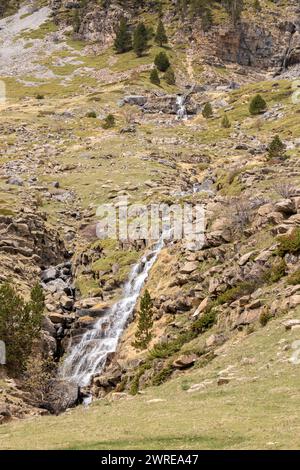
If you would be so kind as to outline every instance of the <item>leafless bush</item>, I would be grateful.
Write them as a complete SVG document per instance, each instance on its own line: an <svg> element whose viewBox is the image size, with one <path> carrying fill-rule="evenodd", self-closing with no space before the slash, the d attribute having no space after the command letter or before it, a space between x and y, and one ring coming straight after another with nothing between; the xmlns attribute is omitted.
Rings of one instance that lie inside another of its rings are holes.
<svg viewBox="0 0 300 470"><path fill-rule="evenodd" d="M46 360L39 356L35 356L30 359L27 364L25 375L23 383L23 387L25 391L29 392L30 396L29 400L30 404L34 406L41 407L48 399L49 394L51 389L51 382L55 373L56 368L54 362L51 360Z"/></svg>
<svg viewBox="0 0 300 470"><path fill-rule="evenodd" d="M229 205L233 227L237 230L243 231L246 227L251 221L251 217L252 209L251 202L245 198L240 197L238 198L231 198L229 204Z"/></svg>
<svg viewBox="0 0 300 470"><path fill-rule="evenodd" d="M130 125L135 123L137 115L137 110L132 106L127 106L123 109L122 114L125 121L126 125Z"/></svg>
<svg viewBox="0 0 300 470"><path fill-rule="evenodd" d="M290 198L295 192L295 189L292 184L288 181L282 181L275 184L274 185L274 189L277 194L286 199Z"/></svg>

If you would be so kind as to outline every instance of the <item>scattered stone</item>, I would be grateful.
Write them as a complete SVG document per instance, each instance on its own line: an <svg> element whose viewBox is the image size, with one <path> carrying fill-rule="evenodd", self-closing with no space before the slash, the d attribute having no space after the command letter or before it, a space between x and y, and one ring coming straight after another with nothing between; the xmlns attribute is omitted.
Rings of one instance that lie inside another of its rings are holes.
<svg viewBox="0 0 300 470"><path fill-rule="evenodd" d="M183 355L176 359L173 363L173 367L177 368L178 369L185 369L193 366L195 362L196 362L198 358L196 354L191 354L189 355Z"/></svg>

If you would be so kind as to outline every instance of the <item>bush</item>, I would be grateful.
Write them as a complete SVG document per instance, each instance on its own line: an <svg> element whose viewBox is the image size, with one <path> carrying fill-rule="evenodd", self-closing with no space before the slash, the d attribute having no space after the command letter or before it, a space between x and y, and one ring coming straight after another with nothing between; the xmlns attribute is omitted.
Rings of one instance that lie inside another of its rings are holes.
<svg viewBox="0 0 300 470"><path fill-rule="evenodd" d="M140 366L137 372L132 381L130 386L130 390L129 390L131 395L135 395L138 393L139 389L139 383L140 379L146 370L150 369L151 367L151 363L147 362L146 363Z"/></svg>
<svg viewBox="0 0 300 470"><path fill-rule="evenodd" d="M196 332L198 334L200 334L211 328L215 323L216 321L216 313L213 308L214 306L211 305L210 310L206 312L198 319L193 322L192 326L192 330Z"/></svg>
<svg viewBox="0 0 300 470"><path fill-rule="evenodd" d="M167 84L170 85L175 85L176 83L176 79L174 71L170 66L164 75L164 78Z"/></svg>
<svg viewBox="0 0 300 470"><path fill-rule="evenodd" d="M150 82L156 85L160 85L160 80L157 69L155 68L151 70L150 77Z"/></svg>
<svg viewBox="0 0 300 470"><path fill-rule="evenodd" d="M86 117L89 118L97 118L97 115L95 111L90 111L86 113Z"/></svg>
<svg viewBox="0 0 300 470"><path fill-rule="evenodd" d="M260 323L263 327L267 325L267 324L270 320L272 318L272 314L270 312L268 308L265 308L260 315L259 320Z"/></svg>
<svg viewBox="0 0 300 470"><path fill-rule="evenodd" d="M52 359L44 359L40 356L36 356L30 358L27 363L23 381L23 387L25 391L29 392L30 396L29 401L32 406L41 407L48 401L48 396L50 392L51 388L51 384L54 376L56 372L57 366Z"/></svg>
<svg viewBox="0 0 300 470"><path fill-rule="evenodd" d="M43 100L45 98L44 95L40 94L37 94L36 97L37 100Z"/></svg>
<svg viewBox="0 0 300 470"><path fill-rule="evenodd" d="M108 129L111 128L115 126L115 117L111 114L109 114L105 119L102 125L103 130L104 129Z"/></svg>
<svg viewBox="0 0 300 470"><path fill-rule="evenodd" d="M300 228L295 228L291 233L279 236L278 239L279 243L278 252L279 256L283 257L286 253L299 253L300 251Z"/></svg>
<svg viewBox="0 0 300 470"><path fill-rule="evenodd" d="M256 115L261 114L265 112L267 108L267 105L265 101L260 94L256 94L252 99L250 103L249 110L251 115Z"/></svg>
<svg viewBox="0 0 300 470"><path fill-rule="evenodd" d="M208 101L208 103L206 103L202 111L202 115L207 119L212 117L213 115L213 110L211 105Z"/></svg>
<svg viewBox="0 0 300 470"><path fill-rule="evenodd" d="M15 374L19 374L23 371L32 350L32 346L34 341L40 334L42 318L44 309L44 297L42 289L37 283L32 290L30 301L26 303L16 292L13 287L6 283L0 286L0 339L5 342L6 346L7 359L7 366L10 371Z"/></svg>
<svg viewBox="0 0 300 470"><path fill-rule="evenodd" d="M164 72L170 67L170 62L168 57L165 52L160 52L160 53L156 55L154 62L154 63L159 71Z"/></svg>
<svg viewBox="0 0 300 470"><path fill-rule="evenodd" d="M195 333L192 331L186 331L188 332L183 332L176 338L172 340L165 342L156 344L153 348L149 353L149 357L152 359L160 359L172 356L174 354L179 351L184 344L190 341L196 337Z"/></svg>
<svg viewBox="0 0 300 470"><path fill-rule="evenodd" d="M226 303L230 304L236 300L244 295L247 295L252 293L257 287L259 281L258 279L255 281L246 281L242 282L234 287L228 289L217 298L216 304L218 305L222 305Z"/></svg>
<svg viewBox="0 0 300 470"><path fill-rule="evenodd" d="M152 385L157 386L158 386L164 383L171 375L173 371L173 367L172 364L169 364L165 367L155 375L154 376L152 380Z"/></svg>
<svg viewBox="0 0 300 470"><path fill-rule="evenodd" d="M286 263L284 259L281 258L276 260L272 267L265 272L263 277L264 277L265 282L270 283L274 283L279 281L286 273L287 267Z"/></svg>
<svg viewBox="0 0 300 470"><path fill-rule="evenodd" d="M300 268L293 273L291 274L287 277L287 283L290 285L296 285L300 284Z"/></svg>
<svg viewBox="0 0 300 470"><path fill-rule="evenodd" d="M228 114L225 114L222 119L221 124L222 127L227 129L231 127L231 124L227 115Z"/></svg>
<svg viewBox="0 0 300 470"><path fill-rule="evenodd" d="M285 154L285 146L278 135L276 135L270 144L268 150L268 159L284 158Z"/></svg>

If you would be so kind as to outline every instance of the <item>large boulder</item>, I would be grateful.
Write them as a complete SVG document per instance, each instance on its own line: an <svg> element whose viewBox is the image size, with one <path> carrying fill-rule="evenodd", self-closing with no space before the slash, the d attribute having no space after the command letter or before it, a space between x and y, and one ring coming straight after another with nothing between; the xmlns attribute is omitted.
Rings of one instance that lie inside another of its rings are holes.
<svg viewBox="0 0 300 470"><path fill-rule="evenodd" d="M48 410L49 412L57 415L65 410L74 406L78 403L79 397L79 387L75 382L63 380L54 380L51 385L49 393L47 398L43 404L42 407Z"/></svg>

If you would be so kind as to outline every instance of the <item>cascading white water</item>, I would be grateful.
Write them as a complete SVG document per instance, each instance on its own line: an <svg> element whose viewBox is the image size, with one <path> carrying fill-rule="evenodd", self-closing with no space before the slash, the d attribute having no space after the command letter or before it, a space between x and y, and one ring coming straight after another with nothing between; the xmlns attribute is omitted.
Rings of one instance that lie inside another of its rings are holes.
<svg viewBox="0 0 300 470"><path fill-rule="evenodd" d="M74 347L65 359L60 370L60 374L64 379L72 381L82 387L90 384L93 375L97 373L101 373L105 366L109 354L116 351L120 337L124 329L134 310L137 301L146 279L164 244L163 238L133 267L128 281L124 287L122 298L102 317L95 323L94 327L83 335L80 342Z"/></svg>
<svg viewBox="0 0 300 470"><path fill-rule="evenodd" d="M186 120L187 118L187 112L185 104L186 98L186 96L182 95L178 95L176 100L177 108L177 119L180 120Z"/></svg>

